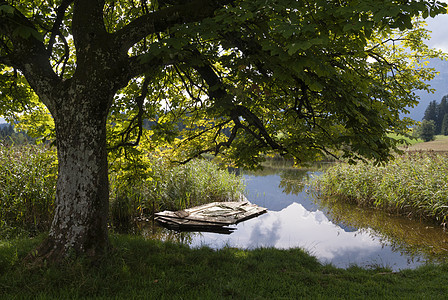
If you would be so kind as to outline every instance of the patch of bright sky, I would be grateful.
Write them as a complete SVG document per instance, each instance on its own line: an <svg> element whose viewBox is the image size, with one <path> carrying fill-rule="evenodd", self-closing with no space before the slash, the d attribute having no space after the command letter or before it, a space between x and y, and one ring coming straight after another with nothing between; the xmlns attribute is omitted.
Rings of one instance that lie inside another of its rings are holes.
<svg viewBox="0 0 448 300"><path fill-rule="evenodd" d="M439 15L434 18L430 18L426 19L427 27L431 32L431 38L428 42L428 45L433 48L439 49L443 51L448 53L448 13L443 15ZM442 2L448 3L448 0L442 0Z"/></svg>

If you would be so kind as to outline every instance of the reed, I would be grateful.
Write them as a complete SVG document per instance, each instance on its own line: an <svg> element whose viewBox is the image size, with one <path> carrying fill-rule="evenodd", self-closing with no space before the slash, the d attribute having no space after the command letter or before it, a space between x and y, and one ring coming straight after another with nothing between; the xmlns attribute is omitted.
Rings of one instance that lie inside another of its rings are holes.
<svg viewBox="0 0 448 300"><path fill-rule="evenodd" d="M42 145L38 146L32 146L28 145L11 147L0 146L0 236L5 237L16 236L24 234L35 234L41 231L49 228L53 215L53 211L57 170L56 155L51 149Z"/></svg>
<svg viewBox="0 0 448 300"><path fill-rule="evenodd" d="M232 201L237 201L241 199L245 188L244 182L237 176L219 168L215 163L204 159L193 160L186 164L172 166L169 161L159 156L149 156L147 166L144 170L140 169L125 168L125 173L111 173L111 218L116 227L125 229L131 225L133 220L140 217L150 217L154 212L166 210L179 210L211 202ZM131 172L144 172L146 174L132 175Z"/></svg>
<svg viewBox="0 0 448 300"><path fill-rule="evenodd" d="M316 188L320 196L337 198L356 203L360 205L379 207L393 212L432 219L441 224L445 224L448 217L448 155L431 152L415 152L402 155L386 165L380 166L364 163L353 165L343 163L337 164L330 168L320 177L315 180L313 184Z"/></svg>
<svg viewBox="0 0 448 300"><path fill-rule="evenodd" d="M148 218L156 211L169 209L176 210L215 201L230 201L240 199L244 189L244 185L240 178L220 168L214 163L204 160L194 160L187 164L174 166L160 156L154 155L141 160L133 161L121 160L110 167L110 210L109 221L113 229L128 230L137 217ZM57 156L55 150L44 145L10 146L0 146L0 238L7 239L19 236L32 236L49 229L53 216L55 192L57 177Z"/></svg>

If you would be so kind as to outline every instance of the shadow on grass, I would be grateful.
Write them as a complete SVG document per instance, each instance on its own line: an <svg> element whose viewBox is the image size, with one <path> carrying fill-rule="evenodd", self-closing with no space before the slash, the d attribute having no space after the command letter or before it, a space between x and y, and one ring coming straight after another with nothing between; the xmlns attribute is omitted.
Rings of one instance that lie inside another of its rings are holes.
<svg viewBox="0 0 448 300"><path fill-rule="evenodd" d="M93 266L80 259L74 260L69 263L39 268L27 268L21 264L21 259L41 241L43 237L0 242L0 294L9 299L18 298L22 299L31 298L119 298L128 299L135 298L158 299L218 299L227 298L232 299L297 298L301 297L312 298L324 297L329 298L361 297L366 298L391 297L439 297L448 292L446 284L448 268L443 266L430 266L411 271L395 273L385 269L375 269L367 270L356 267L352 267L346 270L321 265L316 259L299 249L280 250L269 249L244 250L232 248L226 248L216 251L209 248L192 249L176 244L144 239L138 236L120 235L111 235L112 250L104 259Z"/></svg>

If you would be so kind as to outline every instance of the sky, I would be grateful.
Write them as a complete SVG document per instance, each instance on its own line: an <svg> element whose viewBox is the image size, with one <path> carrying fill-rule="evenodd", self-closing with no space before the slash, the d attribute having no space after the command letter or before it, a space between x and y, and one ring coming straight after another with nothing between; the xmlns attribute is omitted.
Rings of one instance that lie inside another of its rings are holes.
<svg viewBox="0 0 448 300"><path fill-rule="evenodd" d="M448 53L448 14L443 15L439 15L434 18L428 18L426 21L427 27L431 32L431 39L427 42L429 46L433 48L440 49L443 51ZM4 119L0 117L0 123L5 123ZM444 0L442 1L448 3L448 0Z"/></svg>
<svg viewBox="0 0 448 300"><path fill-rule="evenodd" d="M428 45L434 48L440 49L444 51L444 52L448 52L448 14L443 15L439 15L434 18L428 18L426 21L428 30L432 31L431 35L431 39L428 41Z"/></svg>

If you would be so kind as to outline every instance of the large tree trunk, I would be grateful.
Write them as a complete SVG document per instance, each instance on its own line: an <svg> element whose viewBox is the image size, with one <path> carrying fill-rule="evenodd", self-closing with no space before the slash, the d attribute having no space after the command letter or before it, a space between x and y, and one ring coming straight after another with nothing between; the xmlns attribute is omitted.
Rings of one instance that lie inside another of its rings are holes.
<svg viewBox="0 0 448 300"><path fill-rule="evenodd" d="M55 215L48 238L37 250L37 257L33 257L33 261L59 261L71 255L83 254L95 258L103 254L108 246L107 222L109 197L108 172L106 142L106 120L108 108L108 96L98 99L97 91L92 89L90 95L76 93L70 101L65 100L57 113L53 115L55 120L59 169L55 205ZM95 99L88 99L95 96Z"/></svg>

